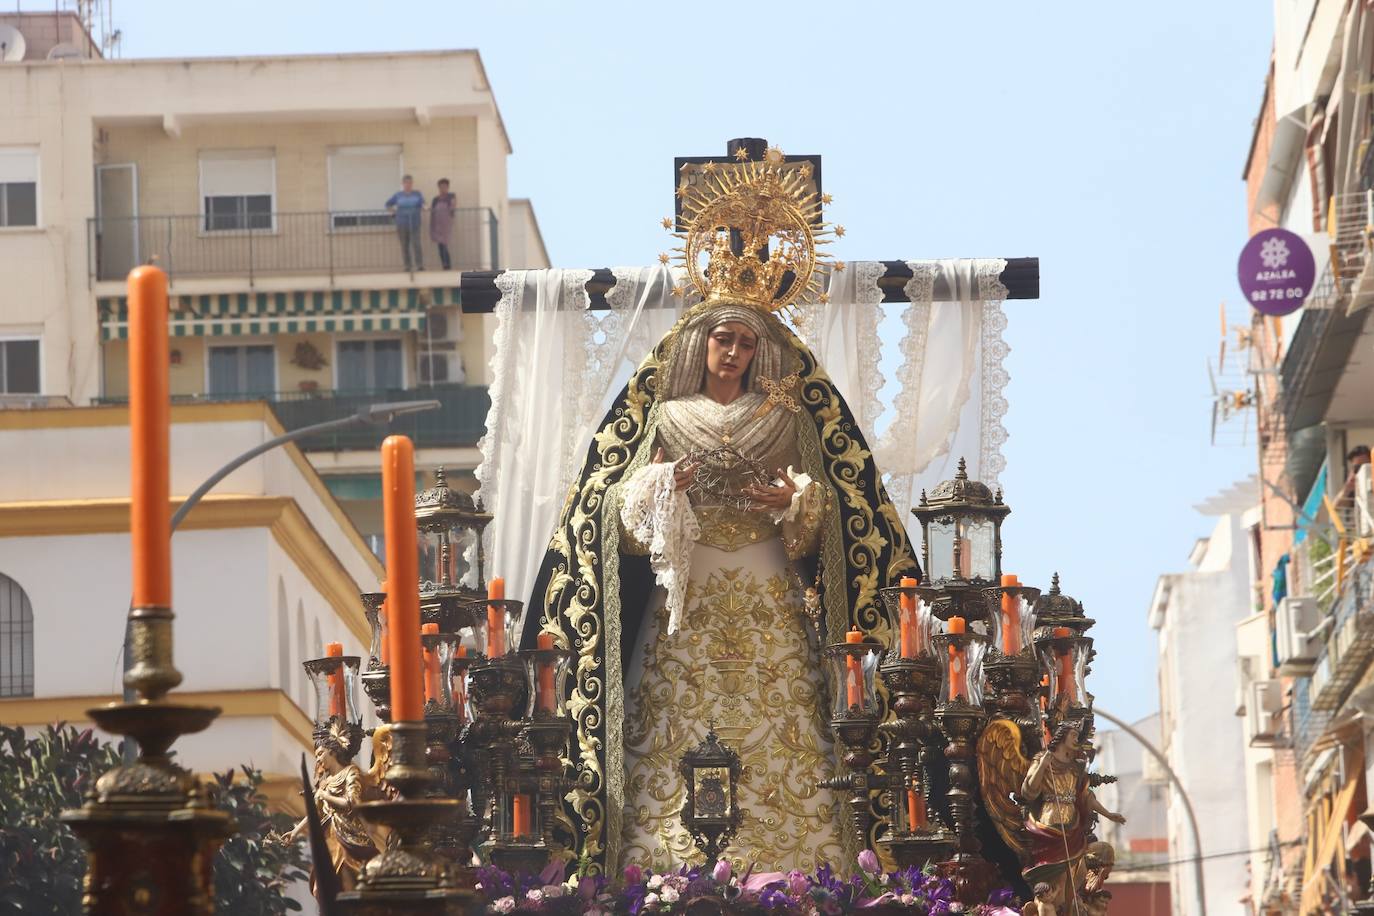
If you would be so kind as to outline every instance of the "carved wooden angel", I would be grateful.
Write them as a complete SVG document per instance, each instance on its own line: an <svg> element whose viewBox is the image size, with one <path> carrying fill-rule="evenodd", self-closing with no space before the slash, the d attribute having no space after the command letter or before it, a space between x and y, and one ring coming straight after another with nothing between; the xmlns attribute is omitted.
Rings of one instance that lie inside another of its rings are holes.
<svg viewBox="0 0 1374 916"><path fill-rule="evenodd" d="M1112 860L1111 846L1104 843L1088 843L1092 815L1096 814L1124 824L1124 817L1103 807L1090 789L1080 741L1083 725L1080 719L1070 719L1059 725L1047 749L1028 761L1022 750L1021 727L1008 719L990 721L979 741L979 773L985 805L1001 837L1022 860L1024 879L1033 887L1044 882L1051 890L1046 900L1072 901L1081 908L1091 896L1102 913L1110 896L1100 887Z"/></svg>
<svg viewBox="0 0 1374 916"><path fill-rule="evenodd" d="M315 801L319 808L330 858L329 864L338 876L340 889L346 891L355 888L362 866L378 852L367 826L355 812L356 806L364 800L364 775L353 759L357 746L345 732L347 727L332 719L328 731L316 735ZM308 819L303 819L283 839L283 843L291 843L307 829ZM317 869L323 864L316 862L312 868Z"/></svg>

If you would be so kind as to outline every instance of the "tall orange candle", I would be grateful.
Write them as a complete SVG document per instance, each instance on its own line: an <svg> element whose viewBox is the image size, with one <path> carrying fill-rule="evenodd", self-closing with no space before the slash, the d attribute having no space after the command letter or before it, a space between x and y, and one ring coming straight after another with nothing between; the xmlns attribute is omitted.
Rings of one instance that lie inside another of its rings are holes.
<svg viewBox="0 0 1374 916"><path fill-rule="evenodd" d="M505 636L505 620L504 605L489 604L487 612L488 622L487 632L488 648L487 654L490 659L502 656L506 653ZM492 578L488 585L488 601L502 601L505 597L504 578Z"/></svg>
<svg viewBox="0 0 1374 916"><path fill-rule="evenodd" d="M552 661L540 660L537 664L537 679L536 702L537 707L540 711L551 713L555 712L554 666ZM553 635L549 633L539 633L537 637L537 646L539 650L551 650L555 648Z"/></svg>
<svg viewBox="0 0 1374 916"><path fill-rule="evenodd" d="M928 815L924 798L913 788L909 788L907 792L908 828L918 828L928 826Z"/></svg>
<svg viewBox="0 0 1374 916"><path fill-rule="evenodd" d="M951 644L949 648L949 673L950 677L949 694L949 700L961 699L967 699L968 690L966 664L966 651L962 648ZM948 632L952 634L962 634L966 632L966 620L962 617L956 616L950 618L948 622Z"/></svg>
<svg viewBox="0 0 1374 916"><path fill-rule="evenodd" d="M1077 702L1077 697L1073 666L1073 654L1071 650L1056 648L1057 662L1057 692L1059 697L1065 698L1070 702ZM1063 639L1072 636L1072 631L1066 627L1056 627L1053 631L1053 636L1057 639Z"/></svg>
<svg viewBox="0 0 1374 916"><path fill-rule="evenodd" d="M864 703L864 687L861 662L859 658L853 655L846 655L846 679L847 703L849 707L858 707L862 710ZM861 630L852 629L846 633L846 644L861 644L865 638Z"/></svg>
<svg viewBox="0 0 1374 916"><path fill-rule="evenodd" d="M131 488L130 527L132 562L132 606L171 608L170 517L170 414L167 276L160 268L140 265L128 275L129 342L128 359Z"/></svg>
<svg viewBox="0 0 1374 916"><path fill-rule="evenodd" d="M917 616L917 597L914 592L909 593L904 591L900 596L899 630L900 636L900 656L904 659L915 659L918 653ZM904 589L914 589L919 583L918 579L911 577L901 577L899 586Z"/></svg>
<svg viewBox="0 0 1374 916"><path fill-rule="evenodd" d="M1001 634L1002 652L1007 655L1016 655L1022 651L1020 601L1016 595L1004 591L1001 600ZM1014 587L1020 585L1018 578L1015 574L1002 574L1000 584L1004 587Z"/></svg>
<svg viewBox="0 0 1374 916"><path fill-rule="evenodd" d="M466 724L467 697L466 676L465 665L461 670L455 664L451 681L451 685L454 707L460 724ZM456 655L457 659L465 659L467 655L467 647L460 644L457 648Z"/></svg>
<svg viewBox="0 0 1374 916"><path fill-rule="evenodd" d="M413 445L409 437L392 435L386 438L381 447L384 522L387 562L387 599L389 616L391 715L393 723L423 721L422 672L419 635L420 631L417 536L414 509L414 462Z"/></svg>
<svg viewBox="0 0 1374 916"><path fill-rule="evenodd" d="M437 702L441 701L440 680L440 668L438 650L430 648L422 644L424 671L424 681L425 699ZM426 623L421 625L421 635L438 634L440 626L436 623Z"/></svg>
<svg viewBox="0 0 1374 916"><path fill-rule="evenodd" d="M327 674L327 680L329 692L329 706L330 716L344 718L346 714L342 661L337 670ZM343 652L343 644L336 642L326 644L326 658L342 658Z"/></svg>
<svg viewBox="0 0 1374 916"><path fill-rule="evenodd" d="M513 808L513 834L518 837L530 836L530 811L528 794L517 794L512 798Z"/></svg>
<svg viewBox="0 0 1374 916"><path fill-rule="evenodd" d="M971 577L971 540L963 535L961 529L957 538L958 550L958 563L957 570L959 578L967 580Z"/></svg>

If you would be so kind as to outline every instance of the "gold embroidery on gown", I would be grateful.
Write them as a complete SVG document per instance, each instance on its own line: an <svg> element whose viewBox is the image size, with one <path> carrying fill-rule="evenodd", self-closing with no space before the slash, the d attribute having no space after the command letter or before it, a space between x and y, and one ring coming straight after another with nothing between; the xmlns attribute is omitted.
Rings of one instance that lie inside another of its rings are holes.
<svg viewBox="0 0 1374 916"><path fill-rule="evenodd" d="M636 645L629 669L625 725L626 809L623 836L623 860L662 869L700 858L679 818L686 791L677 764L683 753L701 741L708 720L714 720L718 735L740 754L743 768L738 795L744 818L731 851L745 850L761 870L811 869L816 862L841 859L842 813L834 793L815 785L834 772L832 741L821 725L824 686L802 627L800 602L782 574L782 545L774 539L730 553L700 544L693 557L693 570L681 631L666 636L667 611L659 604L642 644Z"/></svg>

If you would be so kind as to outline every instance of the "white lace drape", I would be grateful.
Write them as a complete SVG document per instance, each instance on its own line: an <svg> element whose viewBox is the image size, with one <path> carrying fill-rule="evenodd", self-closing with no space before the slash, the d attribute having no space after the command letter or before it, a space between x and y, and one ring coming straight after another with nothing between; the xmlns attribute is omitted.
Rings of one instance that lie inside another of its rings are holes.
<svg viewBox="0 0 1374 916"><path fill-rule="evenodd" d="M487 430L480 443L481 462L476 470L479 498L499 521L487 529L488 575L504 576L511 597L527 597L564 502L585 457L590 438L612 400L649 348L672 327L684 305L670 294L680 277L668 268L612 268L617 283L606 296L609 309L592 311L585 285L593 273L587 270L506 271L495 280L501 295L495 310L497 324L489 378L492 405L487 418Z"/></svg>
<svg viewBox="0 0 1374 916"><path fill-rule="evenodd" d="M829 278L829 304L804 308L796 317L796 327L849 404L876 457L890 495L904 521L922 491L953 475L960 456L966 459L970 476L995 486L1004 466L1006 346L1001 259L947 259L907 262L913 275L904 288L909 302L887 305L888 315L900 317L900 339L883 344L882 262L852 262ZM597 423L638 362L681 314L684 304L670 295L681 274L666 267L612 269L617 283L607 295L608 310L590 312L585 287L590 271L508 271L498 277L497 327L490 373L492 402L478 470L479 495L498 520L490 529L488 571L506 578L510 595L526 597Z"/></svg>

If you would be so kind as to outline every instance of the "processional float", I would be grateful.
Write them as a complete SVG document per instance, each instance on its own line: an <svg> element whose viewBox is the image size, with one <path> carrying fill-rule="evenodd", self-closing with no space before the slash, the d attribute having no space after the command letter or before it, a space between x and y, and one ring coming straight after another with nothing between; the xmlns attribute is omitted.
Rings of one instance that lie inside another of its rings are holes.
<svg viewBox="0 0 1374 916"><path fill-rule="evenodd" d="M921 525L925 581L906 578L879 589L894 637L889 646L855 629L821 649L832 698L830 725L840 752L835 774L822 784L844 802L855 847L881 850L891 866L931 868L951 880L960 901L982 904L994 888L1009 885L1046 907L1073 905L1086 914L1106 912L1113 850L1094 836L1098 817L1120 818L1099 805L1091 788L1109 778L1090 773L1093 699L1085 686L1094 652L1083 607L1054 583L1045 593L1003 572L1001 524L1010 511L999 492L968 478L962 460L955 478L937 485L912 511ZM339 913L458 913L476 909L477 862L489 862L511 873L537 873L571 858L561 812L579 771L569 749L570 649L543 633L534 649L517 650L524 604L506 598L501 578L488 579L482 535L495 519L438 472L434 486L416 495L412 444L393 436L381 446L388 577L383 589L359 595L372 631L366 661L332 644L324 657L303 662L316 690L316 778L333 787L325 800L327 864L342 891L326 904ZM90 847L85 906L90 913L212 913L210 860L233 826L192 776L172 763L167 751L178 735L206 728L219 711L180 705L166 698L181 678L172 666L167 464L168 397L165 274L141 267L130 275L134 600L130 615L136 661L127 678L139 700L90 711L100 728L136 739L141 757L100 777L83 807L64 816ZM681 818L708 861L730 851L747 861L750 851L729 846L741 814L735 796L742 769L734 752L712 732L679 762L687 789ZM382 723L371 735L373 761L365 772L356 761L365 734L355 697L360 684Z"/></svg>

